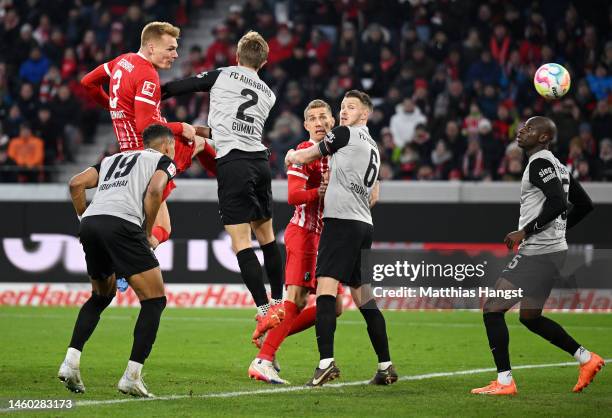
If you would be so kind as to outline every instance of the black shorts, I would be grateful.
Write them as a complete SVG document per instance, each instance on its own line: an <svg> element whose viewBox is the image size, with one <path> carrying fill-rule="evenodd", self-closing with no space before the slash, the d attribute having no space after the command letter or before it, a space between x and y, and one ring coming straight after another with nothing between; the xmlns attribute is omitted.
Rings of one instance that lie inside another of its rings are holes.
<svg viewBox="0 0 612 418"><path fill-rule="evenodd" d="M372 242L373 225L361 221L332 218L325 218L318 249L316 273L316 277L331 277L353 288L357 288L364 284L370 283L370 277L362 278L361 265L362 250L370 250Z"/></svg>
<svg viewBox="0 0 612 418"><path fill-rule="evenodd" d="M266 152L248 153L235 150L217 161L218 196L219 202L219 211L223 225L243 224L253 221L272 218L272 207L271 172Z"/></svg>
<svg viewBox="0 0 612 418"><path fill-rule="evenodd" d="M549 295L554 285L559 282L561 277L560 273L565 261L567 254L567 250L538 255L526 255L519 253L515 255L501 273L501 277L511 283L518 289L523 289L523 297L535 298L542 300L546 299Z"/></svg>
<svg viewBox="0 0 612 418"><path fill-rule="evenodd" d="M83 218L80 225L79 233L80 241L84 250L88 273L91 278L97 280L105 279L115 273L119 277L128 277L151 269L160 265L150 247L143 229L136 224L115 216L105 215L97 215Z"/></svg>

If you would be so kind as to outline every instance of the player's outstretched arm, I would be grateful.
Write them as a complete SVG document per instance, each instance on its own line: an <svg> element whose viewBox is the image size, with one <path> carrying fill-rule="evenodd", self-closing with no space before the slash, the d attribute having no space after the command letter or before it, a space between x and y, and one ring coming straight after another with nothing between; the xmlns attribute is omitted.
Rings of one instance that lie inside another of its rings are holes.
<svg viewBox="0 0 612 418"><path fill-rule="evenodd" d="M110 110L109 101L109 97L103 87L108 84L110 80L110 74L108 68L108 63L100 65L92 71L86 74L81 80L81 84L86 90L89 96L98 104L105 109Z"/></svg>
<svg viewBox="0 0 612 418"><path fill-rule="evenodd" d="M318 145L298 150L294 150L292 149L287 152L285 159L285 165L288 166L291 164L306 164L311 162L321 157L322 155L320 151Z"/></svg>
<svg viewBox="0 0 612 418"><path fill-rule="evenodd" d="M285 158L285 165L294 164L305 164L310 162L323 156L327 156L333 154L348 144L350 137L350 132L348 128L344 126L338 126L330 131L318 145L298 150L289 150Z"/></svg>
<svg viewBox="0 0 612 418"><path fill-rule="evenodd" d="M588 195L577 180L570 176L569 192L568 199L572 206L568 212L566 229L570 229L582 220L587 214L593 210L593 203Z"/></svg>
<svg viewBox="0 0 612 418"><path fill-rule="evenodd" d="M147 188L144 200L144 208L146 223L146 232L148 240L152 235L152 231L160 206L161 206L163 193L169 178L166 172L162 170L156 170L151 179Z"/></svg>
<svg viewBox="0 0 612 418"><path fill-rule="evenodd" d="M200 92L208 92L212 88L220 73L220 70L213 70L215 71L202 72L202 73L179 80L167 82L162 87L162 94L161 99L164 100L172 97L189 93Z"/></svg>
<svg viewBox="0 0 612 418"><path fill-rule="evenodd" d="M98 175L99 165L92 167L88 167L87 169L71 178L69 184L69 188L72 202L76 212L79 217L82 216L85 211L87 206L85 189L90 189L96 187L98 183Z"/></svg>

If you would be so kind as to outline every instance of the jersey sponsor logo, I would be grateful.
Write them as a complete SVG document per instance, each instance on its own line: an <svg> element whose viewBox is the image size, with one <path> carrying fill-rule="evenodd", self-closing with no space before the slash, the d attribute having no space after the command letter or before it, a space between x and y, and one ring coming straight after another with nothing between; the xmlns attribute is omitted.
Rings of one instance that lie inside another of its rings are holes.
<svg viewBox="0 0 612 418"><path fill-rule="evenodd" d="M167 169L168 172L173 178L176 174L176 165L175 167L174 163L170 163Z"/></svg>
<svg viewBox="0 0 612 418"><path fill-rule="evenodd" d="M556 174L555 173L551 173L542 179L543 182L546 183L554 178L556 178Z"/></svg>
<svg viewBox="0 0 612 418"><path fill-rule="evenodd" d="M196 75L197 78L201 78L205 77L208 73L209 72L206 71L202 72Z"/></svg>
<svg viewBox="0 0 612 418"><path fill-rule="evenodd" d="M118 65L126 70L131 73L133 71L134 67L134 65L124 59L121 59L118 64Z"/></svg>
<svg viewBox="0 0 612 418"><path fill-rule="evenodd" d="M141 93L148 96L153 97L156 88L156 84L152 82L149 81L145 81L143 85Z"/></svg>
<svg viewBox="0 0 612 418"><path fill-rule="evenodd" d="M335 138L335 134L332 132L328 132L325 137L325 141L329 143L333 143L333 142Z"/></svg>
<svg viewBox="0 0 612 418"><path fill-rule="evenodd" d="M548 175L553 173L553 169L552 167L548 167L540 170L538 174L539 174L540 178L542 178Z"/></svg>

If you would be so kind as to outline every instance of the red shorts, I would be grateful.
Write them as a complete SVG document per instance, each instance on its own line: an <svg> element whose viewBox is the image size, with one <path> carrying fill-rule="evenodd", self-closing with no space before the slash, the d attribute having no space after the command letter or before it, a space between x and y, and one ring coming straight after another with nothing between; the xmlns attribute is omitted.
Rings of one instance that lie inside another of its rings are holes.
<svg viewBox="0 0 612 418"><path fill-rule="evenodd" d="M308 288L311 293L316 293L317 281L315 276L317 253L320 235L314 232L311 232L292 223L289 223L285 231L284 237L286 249L285 286L292 285ZM340 295L343 291L342 285L339 282L338 289Z"/></svg>
<svg viewBox="0 0 612 418"><path fill-rule="evenodd" d="M185 171L191 166L193 153L195 146L195 142L188 143L181 135L175 135L175 153L174 160L177 170L177 174ZM162 196L162 200L165 201L172 191L176 186L173 180L172 180L167 183Z"/></svg>

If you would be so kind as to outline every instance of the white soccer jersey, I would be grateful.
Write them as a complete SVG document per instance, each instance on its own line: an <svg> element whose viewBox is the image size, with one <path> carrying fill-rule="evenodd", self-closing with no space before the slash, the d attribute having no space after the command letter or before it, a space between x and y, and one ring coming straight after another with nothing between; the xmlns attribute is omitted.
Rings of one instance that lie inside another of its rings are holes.
<svg viewBox="0 0 612 418"><path fill-rule="evenodd" d="M151 178L156 170L164 170L170 181L176 174L176 168L172 160L160 152L150 149L140 151L127 151L104 158L99 164L93 167L99 172L98 187L91 203L86 210L82 217L98 215L108 215L115 216L136 224L142 226L145 220L144 207L144 197Z"/></svg>
<svg viewBox="0 0 612 418"><path fill-rule="evenodd" d="M521 188L519 229L523 229L526 225L534 220L540 215L546 198L544 190L553 179L558 179L562 186L565 200L567 203L568 197L570 180L568 171L549 150L542 150L530 156L529 161L522 178ZM519 248L521 253L528 255L543 254L567 249L566 237L567 213L566 211L547 224L537 226L538 232L530 235L523 241Z"/></svg>
<svg viewBox="0 0 612 418"><path fill-rule="evenodd" d="M324 199L324 218L335 218L361 221L373 225L370 208L370 197L375 183L378 178L380 163L379 151L376 142L371 138L367 126L350 127L340 126L332 130L319 145L322 155L331 155L329 162L330 172L329 182Z"/></svg>
<svg viewBox="0 0 612 418"><path fill-rule="evenodd" d="M235 149L249 152L266 151L266 147L262 144L263 127L276 99L275 95L267 85L261 80L256 72L245 67L239 66L220 68L220 73L210 91L210 108L208 124L211 128L218 159Z"/></svg>

